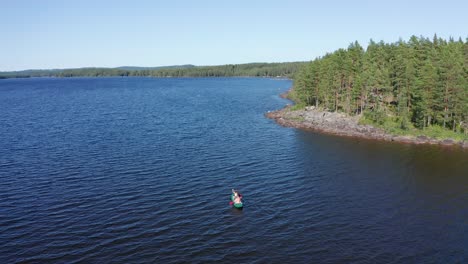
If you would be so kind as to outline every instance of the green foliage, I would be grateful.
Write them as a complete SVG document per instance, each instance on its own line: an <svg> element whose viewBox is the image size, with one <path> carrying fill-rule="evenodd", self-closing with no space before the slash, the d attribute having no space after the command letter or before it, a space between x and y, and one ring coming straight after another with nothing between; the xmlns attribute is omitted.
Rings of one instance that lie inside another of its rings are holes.
<svg viewBox="0 0 468 264"><path fill-rule="evenodd" d="M372 123L376 123L382 125L383 125L386 120L386 116L384 112L382 111L370 111L370 110L364 112L364 118L371 121Z"/></svg>
<svg viewBox="0 0 468 264"><path fill-rule="evenodd" d="M189 65L147 68L141 67L98 68L85 68L57 70L32 70L16 72L0 72L0 77L7 78L42 77L91 77L130 76L159 77L230 77L237 76L260 77L292 77L306 62L288 62L286 63L262 63L234 64L215 66L197 66Z"/></svg>
<svg viewBox="0 0 468 264"><path fill-rule="evenodd" d="M299 69L294 81L295 101L333 111L342 111L352 115L365 115L363 120L400 132L405 131L409 132L416 128L425 131L439 126L457 133L467 133L468 121L468 41L450 39L449 41L434 36L433 41L427 38L412 36L408 42L401 40L395 43L375 42L371 40L365 52L357 42L353 43L346 49L340 49L315 60Z"/></svg>
<svg viewBox="0 0 468 264"><path fill-rule="evenodd" d="M416 128L409 123L409 125L406 129L402 129L401 124L401 120L395 117L392 118L388 117L382 122L375 122L365 117L365 115L360 119L359 123L365 125L370 125L381 128L390 134L399 136L408 135L417 137L418 136L425 136L430 138L441 139L445 139L450 138L459 141L468 141L468 135L466 134L451 131L444 128L440 126L431 126L426 128L422 130Z"/></svg>
<svg viewBox="0 0 468 264"><path fill-rule="evenodd" d="M412 126L412 124L411 124L406 116L402 116L398 118L399 124L400 129L405 130L409 130Z"/></svg>
<svg viewBox="0 0 468 264"><path fill-rule="evenodd" d="M303 110L306 106L306 104L304 103L299 103L295 104L291 106L291 110Z"/></svg>
<svg viewBox="0 0 468 264"><path fill-rule="evenodd" d="M452 139L461 141L464 140L468 140L468 136L467 136L463 134L454 132L450 130L444 129L443 127L439 126L432 126L422 131L422 134L429 137L440 139L452 138Z"/></svg>

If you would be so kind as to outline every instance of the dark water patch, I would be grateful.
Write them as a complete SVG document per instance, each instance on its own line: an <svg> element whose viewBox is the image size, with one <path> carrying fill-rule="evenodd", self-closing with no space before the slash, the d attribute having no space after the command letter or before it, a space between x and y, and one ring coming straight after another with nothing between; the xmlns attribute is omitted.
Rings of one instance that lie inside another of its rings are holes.
<svg viewBox="0 0 468 264"><path fill-rule="evenodd" d="M466 261L468 205L468 153L462 150L423 146L413 146L320 135L278 126L262 114L281 107L287 102L277 96L291 86L291 81L247 78L186 79L115 78L93 79L52 79L0 80L0 242L0 263L105 263L109 262L166 263L207 263L232 262L265 263L367 263L422 262L454 263ZM229 207L230 188L239 188L244 196L245 208L240 210Z"/></svg>

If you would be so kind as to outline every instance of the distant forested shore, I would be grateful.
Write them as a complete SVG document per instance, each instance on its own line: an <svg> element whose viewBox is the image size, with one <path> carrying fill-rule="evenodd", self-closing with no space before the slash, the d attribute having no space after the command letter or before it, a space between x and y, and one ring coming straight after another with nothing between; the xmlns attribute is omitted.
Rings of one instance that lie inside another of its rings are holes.
<svg viewBox="0 0 468 264"><path fill-rule="evenodd" d="M303 109L308 106L324 111L345 113L349 116L360 116L360 124L368 124L385 129L389 133L398 134L467 140L468 130L468 41L450 39L446 41L434 35L433 39L413 36L407 41L400 40L394 43L375 42L371 41L365 50L357 41L353 43L346 49L340 49L311 61L297 72L294 79L294 87L288 96L296 102L295 109Z"/></svg>
<svg viewBox="0 0 468 264"><path fill-rule="evenodd" d="M328 53L309 62L264 63L231 64L215 66L203 66L185 65L162 67L81 68L75 69L32 70L9 72L0 72L0 78L55 77L109 77L113 76L174 77L231 77L238 76L261 77L286 77L294 80L293 88L288 95L296 104L290 110L302 110L311 105L319 111L338 112L344 113L351 117L359 117L361 125L371 125L382 129L392 135L424 136L437 139L452 138L459 141L468 141L468 40L454 39L445 40L435 35L431 38L413 36L407 41L402 40L392 43L370 41L369 45L364 49L357 41L344 48Z"/></svg>
<svg viewBox="0 0 468 264"><path fill-rule="evenodd" d="M231 64L215 66L201 66L187 65L160 67L129 67L107 68L88 68L66 69L40 70L31 70L8 72L0 72L0 78L17 78L40 77L105 77L120 76L125 77L129 76L146 77L231 77L238 76L261 77L286 77L291 78L296 71L307 63L305 62L286 62L284 63L259 63L237 64Z"/></svg>

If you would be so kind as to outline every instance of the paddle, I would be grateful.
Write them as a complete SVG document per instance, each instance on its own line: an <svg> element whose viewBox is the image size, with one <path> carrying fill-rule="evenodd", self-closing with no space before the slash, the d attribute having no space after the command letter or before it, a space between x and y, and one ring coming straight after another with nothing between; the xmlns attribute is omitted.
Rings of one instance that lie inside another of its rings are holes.
<svg viewBox="0 0 468 264"><path fill-rule="evenodd" d="M231 206L235 203L231 200L230 202L229 202L230 207ZM235 191L233 188L232 191L233 195L235 192Z"/></svg>

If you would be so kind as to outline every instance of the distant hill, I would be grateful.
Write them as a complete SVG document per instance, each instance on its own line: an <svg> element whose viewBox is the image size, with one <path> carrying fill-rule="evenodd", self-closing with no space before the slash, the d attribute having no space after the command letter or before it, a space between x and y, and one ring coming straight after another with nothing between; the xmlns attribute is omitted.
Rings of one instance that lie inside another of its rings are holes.
<svg viewBox="0 0 468 264"><path fill-rule="evenodd" d="M122 66L113 68L103 67L89 67L77 68L55 69L32 69L17 71L0 71L0 77L7 78L35 77L39 77L54 76L58 75L63 72L67 72L74 71L79 72L100 70L104 71L106 70L110 71L115 70L134 71L149 70L153 70L170 69L179 68L183 69L196 67L195 65L187 64L185 65L178 65L164 66L150 67L128 66Z"/></svg>
<svg viewBox="0 0 468 264"><path fill-rule="evenodd" d="M104 77L119 76L123 77L128 76L163 77L222 77L241 76L264 77L291 77L301 67L305 65L305 62L287 62L283 63L260 63L232 64L213 66L197 66L189 64L185 65L164 66L156 67L123 66L114 68L92 67L68 69L32 70L0 72L0 78L17 78L40 77Z"/></svg>
<svg viewBox="0 0 468 264"><path fill-rule="evenodd" d="M39 70L35 69L27 69L29 70L2 72L0 72L0 77L6 78L25 77L30 77L35 76L33 77L49 76L60 72L64 70L62 69L48 69L44 70L40 69Z"/></svg>
<svg viewBox="0 0 468 264"><path fill-rule="evenodd" d="M131 70L157 70L162 69L181 68L192 68L197 66L191 64L187 64L185 65L180 65L166 66L148 67L130 66L123 66L117 67L114 69Z"/></svg>

